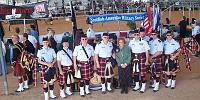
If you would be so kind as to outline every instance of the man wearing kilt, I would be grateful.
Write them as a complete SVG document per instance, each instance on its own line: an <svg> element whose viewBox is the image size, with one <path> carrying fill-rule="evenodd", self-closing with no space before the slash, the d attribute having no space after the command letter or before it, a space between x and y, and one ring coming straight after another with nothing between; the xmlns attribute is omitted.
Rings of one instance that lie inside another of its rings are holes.
<svg viewBox="0 0 200 100"><path fill-rule="evenodd" d="M176 84L176 73L177 73L179 69L178 62L178 56L180 52L180 44L176 41L173 39L173 33L172 35L171 31L168 31L166 35L166 40L164 42L164 47L165 63L164 70L168 78L167 82L166 87L167 88L171 87L171 89L174 89Z"/></svg>
<svg viewBox="0 0 200 100"><path fill-rule="evenodd" d="M163 45L162 41L158 38L158 33L155 31L154 30L151 34L152 40L149 42L150 50L149 49L150 53L149 60L152 65L150 66L151 76L153 79L153 83L151 87L154 88L153 91L156 92L159 90L160 75L162 72L163 67L162 66L162 59Z"/></svg>
<svg viewBox="0 0 200 100"><path fill-rule="evenodd" d="M23 67L20 62L23 50L24 50L24 45L20 42L19 41L19 36L17 34L13 34L15 35L12 35L12 40L14 44L13 47L13 52L12 65L14 69L14 75L18 77L19 88L15 91L17 92L21 92L25 90L23 89L28 89L27 78L27 73L25 69ZM24 81L24 85L23 83Z"/></svg>
<svg viewBox="0 0 200 100"><path fill-rule="evenodd" d="M110 62L110 59L112 55L112 52L113 46L111 42L109 42L109 37L108 33L103 33L103 37L102 35L103 42L102 40L99 44L96 45L95 50L95 58L97 66L97 74L101 77L102 93L103 94L107 93L106 92L105 76L106 72L105 74L105 70L107 62ZM111 78L107 78L107 89L110 93L112 91L111 86Z"/></svg>
<svg viewBox="0 0 200 100"><path fill-rule="evenodd" d="M43 39L43 48L39 50L38 51L37 55L38 59L38 63L41 64L41 70L42 68L41 75L41 80L43 84L43 88L44 92L45 100L49 100L48 91L48 85L49 83L50 93L50 98L55 99L53 98L57 98L56 97L53 92L54 87L54 83L55 79L56 70L54 66L54 65L56 62L56 54L54 50L48 46L49 44L48 39L49 38L45 37Z"/></svg>
<svg viewBox="0 0 200 100"><path fill-rule="evenodd" d="M88 39L86 35L84 33L81 37L81 41L80 45L76 46L73 53L73 57L75 73L79 71L80 71L80 93L81 97L84 97L86 92L86 96L87 95L91 94L89 90L89 84L90 80L93 76L93 67L91 60L92 59L94 59L94 50L92 46L87 43ZM84 85L85 87L85 92L84 89Z"/></svg>
<svg viewBox="0 0 200 100"><path fill-rule="evenodd" d="M139 90L140 89L140 93L144 93L146 86L146 74L147 70L146 65L148 65L148 59L149 55L148 50L150 49L148 43L145 41L141 39L140 35L138 30L135 30L133 34L134 39L129 42L129 47L131 48L132 52L132 58L133 62L132 60L133 65L132 63L133 69L133 74L135 85L136 86L132 89L135 91ZM141 76L141 81L142 85L141 90L140 88L140 86L139 82Z"/></svg>
<svg viewBox="0 0 200 100"><path fill-rule="evenodd" d="M26 52L26 57L28 64L27 68L28 66L27 70L28 69L27 73L28 71L27 76L28 74L28 80L29 86L33 81L33 75L32 68L33 70L32 66L33 68L31 61L32 59L33 61L33 57L32 57L35 53L35 49L33 45L28 39L28 34L27 33L23 33L23 40L24 48L27 53Z"/></svg>
<svg viewBox="0 0 200 100"><path fill-rule="evenodd" d="M58 52L57 55L57 60L59 71L60 88L60 96L63 98L65 98L64 86L66 83L66 91L67 95L72 95L72 92L69 90L71 90L70 88L70 84L74 82L73 76L72 72L73 74L73 67L72 52L68 47L69 47L68 39L66 38L64 38L62 42L63 42L62 45L63 45L63 49Z"/></svg>

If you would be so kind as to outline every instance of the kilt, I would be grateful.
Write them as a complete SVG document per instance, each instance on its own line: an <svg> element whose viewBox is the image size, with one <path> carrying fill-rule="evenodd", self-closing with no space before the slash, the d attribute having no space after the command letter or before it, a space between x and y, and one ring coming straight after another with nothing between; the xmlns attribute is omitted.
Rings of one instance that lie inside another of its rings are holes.
<svg viewBox="0 0 200 100"><path fill-rule="evenodd" d="M19 60L18 58L15 64L14 75L15 76L23 76L27 74L25 73L29 72L23 68L22 67L20 63L19 64Z"/></svg>
<svg viewBox="0 0 200 100"><path fill-rule="evenodd" d="M103 58L99 57L99 60L100 68L97 68L97 74L102 78L106 77L105 76L105 72L106 64L108 62L107 58Z"/></svg>
<svg viewBox="0 0 200 100"><path fill-rule="evenodd" d="M54 75L56 74L56 68L54 67L48 69L48 67L43 65L41 65L41 82L42 84L46 84L45 80L46 81L51 81L49 80L54 79Z"/></svg>
<svg viewBox="0 0 200 100"><path fill-rule="evenodd" d="M132 56L132 60L136 58L136 56L137 56L140 62L140 67L139 68L140 72L138 73L142 76L145 76L147 72L147 66L145 66L146 58L146 57L145 53L133 53ZM134 72L133 74L135 74Z"/></svg>
<svg viewBox="0 0 200 100"><path fill-rule="evenodd" d="M163 67L164 71L169 72L167 71L174 72L178 69L179 65L178 58L177 56L173 61L170 59L170 55L165 55L164 60L165 61L164 64L164 69ZM166 65L166 61L168 58L169 71Z"/></svg>
<svg viewBox="0 0 200 100"><path fill-rule="evenodd" d="M67 76L69 73L73 74L73 66L63 66L61 65L62 70L64 75L59 74L59 84L61 85L65 85L63 84L67 83ZM69 69L68 70L68 68L69 68Z"/></svg>
<svg viewBox="0 0 200 100"><path fill-rule="evenodd" d="M81 75L81 79L86 80L90 80L93 76L93 66L91 65L92 64L86 61L78 61L77 63L79 68L80 68Z"/></svg>
<svg viewBox="0 0 200 100"><path fill-rule="evenodd" d="M163 66L162 61L162 57L160 56L158 57L157 57L153 59L155 64L155 70L154 70L156 74L161 74L163 70L162 64Z"/></svg>

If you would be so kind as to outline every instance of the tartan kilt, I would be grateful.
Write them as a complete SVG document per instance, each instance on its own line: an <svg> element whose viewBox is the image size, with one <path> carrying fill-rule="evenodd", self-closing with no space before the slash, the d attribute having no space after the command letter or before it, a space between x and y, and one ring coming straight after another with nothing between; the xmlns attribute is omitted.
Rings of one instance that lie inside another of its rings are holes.
<svg viewBox="0 0 200 100"><path fill-rule="evenodd" d="M27 71L23 68L22 67L20 63L19 64L19 60L18 58L15 64L14 75L15 76L22 76L27 75L25 74L29 71Z"/></svg>
<svg viewBox="0 0 200 100"><path fill-rule="evenodd" d="M97 74L102 78L106 77L105 76L105 72L106 64L108 61L104 58L100 58L99 56L99 60L100 68L97 68Z"/></svg>
<svg viewBox="0 0 200 100"><path fill-rule="evenodd" d="M155 73L157 74L161 74L163 70L162 64L163 66L162 61L162 57L161 56L159 57L155 57L157 58L153 59L155 64Z"/></svg>
<svg viewBox="0 0 200 100"><path fill-rule="evenodd" d="M147 66L145 66L146 58L146 54L144 53L136 53L138 54L133 53L132 55L132 59L135 59L135 55L138 55L138 58L140 63L140 67L138 68L140 68L140 72L138 73L142 76L145 76L147 72ZM134 74L134 73L133 72L133 74Z"/></svg>
<svg viewBox="0 0 200 100"><path fill-rule="evenodd" d="M173 61L171 60L169 55L165 55L164 58L164 66L163 70L167 72L168 70L167 71L167 66L165 66L166 64L165 60L166 61L168 58L169 70L170 72L174 72L178 69L179 65L178 58L177 56Z"/></svg>
<svg viewBox="0 0 200 100"><path fill-rule="evenodd" d="M74 76L74 73L73 66L63 66L61 65L62 70L64 75L59 74L59 83L60 85L64 85L66 82L68 73L71 72ZM70 70L67 68L70 67Z"/></svg>
<svg viewBox="0 0 200 100"><path fill-rule="evenodd" d="M81 79L86 80L90 80L93 76L93 71L94 73L93 69L93 65L92 67L91 63L87 62L82 62L78 61L78 63L77 63L79 68L80 68L81 75Z"/></svg>

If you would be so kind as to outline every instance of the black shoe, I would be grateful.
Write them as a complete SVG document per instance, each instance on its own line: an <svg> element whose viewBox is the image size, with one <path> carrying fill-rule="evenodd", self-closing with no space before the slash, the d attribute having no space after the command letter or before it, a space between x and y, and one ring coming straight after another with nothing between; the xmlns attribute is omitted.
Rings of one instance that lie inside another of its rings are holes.
<svg viewBox="0 0 200 100"><path fill-rule="evenodd" d="M33 84L33 80L28 80L28 85L29 85Z"/></svg>
<svg viewBox="0 0 200 100"><path fill-rule="evenodd" d="M128 94L128 88L125 88L125 94Z"/></svg>
<svg viewBox="0 0 200 100"><path fill-rule="evenodd" d="M102 91L102 94L106 94L106 91Z"/></svg>
<svg viewBox="0 0 200 100"><path fill-rule="evenodd" d="M121 94L125 93L125 90L123 89L121 89Z"/></svg>
<svg viewBox="0 0 200 100"><path fill-rule="evenodd" d="M85 95L81 95L81 97L85 97Z"/></svg>

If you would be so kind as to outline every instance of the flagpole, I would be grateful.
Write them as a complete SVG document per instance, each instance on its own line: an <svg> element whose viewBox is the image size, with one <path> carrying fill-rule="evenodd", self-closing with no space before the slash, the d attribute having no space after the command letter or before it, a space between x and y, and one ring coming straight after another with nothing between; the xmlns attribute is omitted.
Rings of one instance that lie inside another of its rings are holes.
<svg viewBox="0 0 200 100"><path fill-rule="evenodd" d="M8 95L8 87L7 76L5 72L5 64L4 66L5 63L3 58L3 54L2 43L3 43L0 38L0 60L2 69L3 77L3 82L5 90L5 94Z"/></svg>
<svg viewBox="0 0 200 100"><path fill-rule="evenodd" d="M72 0L70 2L71 14L72 28L73 40L74 38L73 43L74 41L73 46L74 49L75 45L77 45L79 41L76 39L78 39L77 36L77 28L76 17L74 9L72 4Z"/></svg>

